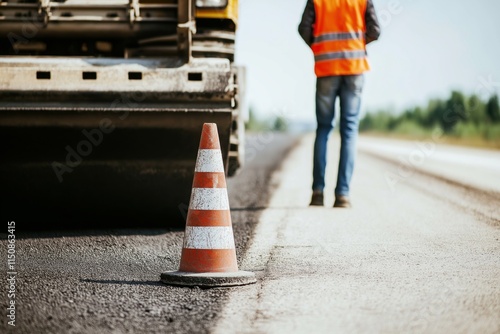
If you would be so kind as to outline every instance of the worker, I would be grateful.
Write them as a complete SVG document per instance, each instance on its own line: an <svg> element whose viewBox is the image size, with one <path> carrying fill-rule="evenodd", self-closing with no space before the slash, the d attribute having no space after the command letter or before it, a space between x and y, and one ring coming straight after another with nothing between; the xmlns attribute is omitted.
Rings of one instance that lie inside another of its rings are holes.
<svg viewBox="0 0 500 334"><path fill-rule="evenodd" d="M325 185L325 178L327 143L332 129L335 116L335 103L338 96L340 100L340 128L341 142L340 157L335 195L334 207L347 208L351 207L351 201L349 196L350 184L354 168L361 101L361 95L364 84L364 73L369 70L366 48L366 44L378 39L380 34L380 28L372 0L308 0L299 27L299 32L302 38L312 50L315 58L315 73L317 77L316 88L316 109L317 127L314 147L313 180L311 206L324 206L324 200L323 193Z"/></svg>

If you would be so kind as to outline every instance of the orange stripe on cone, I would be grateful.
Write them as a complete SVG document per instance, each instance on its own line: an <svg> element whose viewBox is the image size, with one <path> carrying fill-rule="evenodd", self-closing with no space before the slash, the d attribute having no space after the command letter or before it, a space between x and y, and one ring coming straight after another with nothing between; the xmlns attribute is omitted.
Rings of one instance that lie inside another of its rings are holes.
<svg viewBox="0 0 500 334"><path fill-rule="evenodd" d="M189 210L187 220L187 226L231 226L231 218L229 210Z"/></svg>
<svg viewBox="0 0 500 334"><path fill-rule="evenodd" d="M182 260L180 266L179 271L186 272L200 273L207 272L234 272L238 271L235 250L233 249L200 250L196 249L185 249L182 250Z"/></svg>
<svg viewBox="0 0 500 334"><path fill-rule="evenodd" d="M224 173L202 172L197 172L194 177L193 184L193 188L225 188L227 187Z"/></svg>

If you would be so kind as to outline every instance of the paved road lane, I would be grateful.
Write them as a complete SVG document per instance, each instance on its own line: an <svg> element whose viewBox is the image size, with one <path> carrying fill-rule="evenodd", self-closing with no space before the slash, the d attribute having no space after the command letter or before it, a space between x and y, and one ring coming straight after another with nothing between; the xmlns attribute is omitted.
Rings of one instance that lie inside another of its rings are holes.
<svg viewBox="0 0 500 334"><path fill-rule="evenodd" d="M385 174L396 166L367 154L360 154L352 192L354 209L332 209L333 195L327 192L326 208L309 208L312 137L307 137L288 159L281 173L275 176L280 185L271 200L269 208L264 212L252 243L244 259L244 266L259 273L259 284L233 291L216 329L215 333L500 333L500 215L499 198L472 191L436 178L415 173L400 181L395 188L387 182ZM336 173L329 173L327 189L333 189ZM332 153L329 170L335 170L336 158Z"/></svg>
<svg viewBox="0 0 500 334"><path fill-rule="evenodd" d="M398 168L387 174L387 178L391 179L395 182L405 178L415 170L423 171L455 182L483 190L500 193L500 151L494 150L466 148L441 144L438 136L432 137L427 140L411 141L394 140L374 137L362 136L359 142L359 151L396 162Z"/></svg>
<svg viewBox="0 0 500 334"><path fill-rule="evenodd" d="M26 233L23 222L17 221L16 229L17 273L17 316L15 328L8 327L6 315L7 301L6 284L2 284L1 301L0 332L28 333L206 333L211 329L230 291L226 289L205 290L168 287L159 283L159 276L162 271L177 270L180 256L183 232L160 229L147 229L115 230L104 226L100 229L85 230L53 231ZM295 137L275 134L248 135L247 148L247 168L238 176L228 180L228 186L237 250L240 260L247 242L259 219L261 209L267 205L270 192L276 185L270 183L270 175L280 164L285 154L295 143ZM7 250L6 234L2 232L0 244L0 258L6 262ZM5 272L2 269L2 282L6 283Z"/></svg>

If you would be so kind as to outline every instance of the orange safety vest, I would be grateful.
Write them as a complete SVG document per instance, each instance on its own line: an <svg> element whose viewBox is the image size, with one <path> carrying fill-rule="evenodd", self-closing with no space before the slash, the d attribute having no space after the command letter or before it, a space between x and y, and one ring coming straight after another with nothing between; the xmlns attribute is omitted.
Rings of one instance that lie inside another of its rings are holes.
<svg viewBox="0 0 500 334"><path fill-rule="evenodd" d="M312 49L315 57L315 72L317 77L344 75L355 75L363 73L370 69L368 62L366 51L365 35L366 29L365 16L367 5L367 0L314 0L316 19L314 27L314 40L312 45Z"/></svg>

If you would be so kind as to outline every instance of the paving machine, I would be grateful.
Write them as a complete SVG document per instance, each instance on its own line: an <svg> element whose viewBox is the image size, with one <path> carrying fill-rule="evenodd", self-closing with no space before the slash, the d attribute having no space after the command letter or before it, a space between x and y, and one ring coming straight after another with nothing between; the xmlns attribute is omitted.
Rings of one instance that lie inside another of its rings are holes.
<svg viewBox="0 0 500 334"><path fill-rule="evenodd" d="M243 111L244 69L233 65L238 0L1 0L0 5L0 183L2 188L0 202L3 219L40 223L61 222L100 223L104 221L131 224L156 223L165 226L181 226L187 210L202 124L208 122L217 123L227 175L234 175L243 164L243 141L245 116Z"/></svg>

